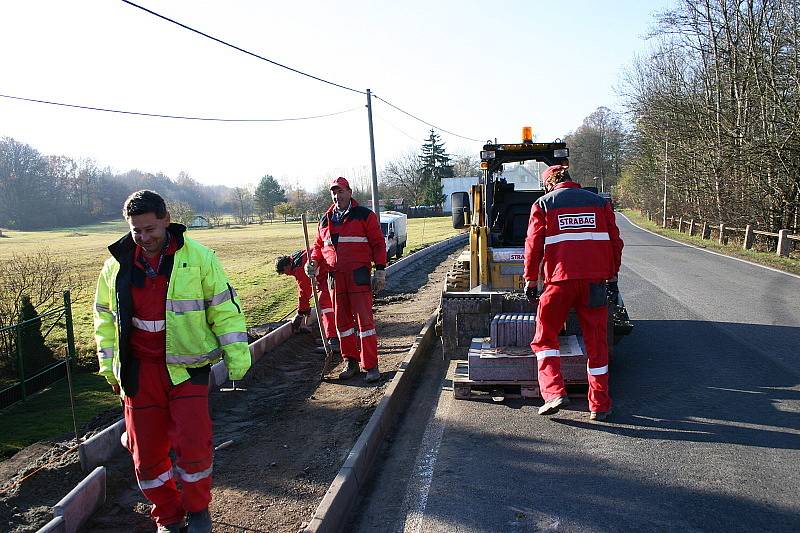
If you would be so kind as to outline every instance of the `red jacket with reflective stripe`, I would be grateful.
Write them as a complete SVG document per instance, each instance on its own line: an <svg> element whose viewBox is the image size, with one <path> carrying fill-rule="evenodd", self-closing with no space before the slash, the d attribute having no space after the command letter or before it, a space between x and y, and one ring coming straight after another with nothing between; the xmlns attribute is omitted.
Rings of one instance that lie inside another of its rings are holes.
<svg viewBox="0 0 800 533"><path fill-rule="evenodd" d="M304 266L307 262L307 250L300 250L291 256L292 261L290 267L290 273L296 280L298 288L298 312L305 312L310 310L310 299L312 296L312 285L310 279L304 272ZM317 282L318 286L324 286L321 284L327 284L327 270L326 265L321 264L319 273L317 276Z"/></svg>
<svg viewBox="0 0 800 533"><path fill-rule="evenodd" d="M359 205L355 200L351 200L351 206L349 211L340 222L334 224L332 216L334 209L333 204L320 219L317 237L312 253L312 258L320 265L325 264L330 271L348 271L374 263L376 267L383 268L387 261L386 246L377 217L374 212L365 207Z"/></svg>
<svg viewBox="0 0 800 533"><path fill-rule="evenodd" d="M620 267L623 245L611 206L605 199L594 193L583 189L576 182L565 182L557 185L554 190L538 199L532 206L525 245L524 262L525 266L524 275L526 280L535 281L538 277L540 264L543 260L543 273L545 283L574 279L605 280L615 277Z"/></svg>

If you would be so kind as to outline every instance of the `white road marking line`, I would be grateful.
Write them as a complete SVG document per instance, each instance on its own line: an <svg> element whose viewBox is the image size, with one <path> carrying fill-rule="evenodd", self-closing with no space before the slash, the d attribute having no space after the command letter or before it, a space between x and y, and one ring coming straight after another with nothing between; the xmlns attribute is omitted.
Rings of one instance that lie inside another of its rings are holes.
<svg viewBox="0 0 800 533"><path fill-rule="evenodd" d="M800 279L800 275L787 272L771 267L763 265L739 258L727 255L690 244L673 239L659 234L644 228L631 221L627 216L620 212L619 215L626 219L630 224L639 229L646 232L669 241L679 244L705 252L722 257L745 263L747 264L790 276Z"/></svg>
<svg viewBox="0 0 800 533"><path fill-rule="evenodd" d="M413 472L411 476L401 509L405 512L405 518L398 528L398 533L420 533L426 508L435 465L442 440L445 425L453 399L451 395L448 399L446 390L442 389L436 409L428 421L419 451L416 457Z"/></svg>

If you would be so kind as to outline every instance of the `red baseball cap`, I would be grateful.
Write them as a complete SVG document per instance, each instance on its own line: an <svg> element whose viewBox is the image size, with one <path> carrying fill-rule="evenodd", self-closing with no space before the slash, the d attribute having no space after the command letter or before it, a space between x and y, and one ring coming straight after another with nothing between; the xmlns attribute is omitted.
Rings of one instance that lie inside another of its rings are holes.
<svg viewBox="0 0 800 533"><path fill-rule="evenodd" d="M349 183L346 178L342 177L338 177L332 181L330 185L330 189L337 187L344 189L351 190Z"/></svg>

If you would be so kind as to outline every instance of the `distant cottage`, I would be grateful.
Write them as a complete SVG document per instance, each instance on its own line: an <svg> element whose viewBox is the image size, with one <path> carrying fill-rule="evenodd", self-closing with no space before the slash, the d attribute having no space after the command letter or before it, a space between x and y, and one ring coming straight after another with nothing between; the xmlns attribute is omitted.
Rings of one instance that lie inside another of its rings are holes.
<svg viewBox="0 0 800 533"><path fill-rule="evenodd" d="M196 215L188 227L193 228L210 228L211 226L210 221L205 217L198 215Z"/></svg>

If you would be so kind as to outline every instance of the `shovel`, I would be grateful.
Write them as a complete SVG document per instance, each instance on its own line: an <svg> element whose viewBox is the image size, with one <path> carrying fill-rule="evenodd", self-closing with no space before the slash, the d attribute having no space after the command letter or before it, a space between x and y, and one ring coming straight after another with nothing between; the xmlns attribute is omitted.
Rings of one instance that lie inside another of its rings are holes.
<svg viewBox="0 0 800 533"><path fill-rule="evenodd" d="M327 367L330 363L333 353L331 349L328 345L324 330L320 312L317 291L318 290L316 276L310 276L312 285L312 291L315 307L315 311L322 341L325 352L325 360L322 369L320 379L324 379ZM311 261L311 256L310 243L308 233L306 217L304 212L301 216L303 227L305 243L307 255L307 260Z"/></svg>

